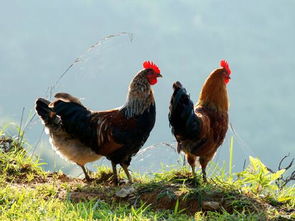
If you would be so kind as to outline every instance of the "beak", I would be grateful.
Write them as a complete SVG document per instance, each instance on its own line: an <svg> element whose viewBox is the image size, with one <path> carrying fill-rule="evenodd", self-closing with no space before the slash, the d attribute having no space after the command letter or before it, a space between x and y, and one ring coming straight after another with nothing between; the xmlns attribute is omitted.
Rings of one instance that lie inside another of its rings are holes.
<svg viewBox="0 0 295 221"><path fill-rule="evenodd" d="M160 74L157 74L157 77L164 77Z"/></svg>

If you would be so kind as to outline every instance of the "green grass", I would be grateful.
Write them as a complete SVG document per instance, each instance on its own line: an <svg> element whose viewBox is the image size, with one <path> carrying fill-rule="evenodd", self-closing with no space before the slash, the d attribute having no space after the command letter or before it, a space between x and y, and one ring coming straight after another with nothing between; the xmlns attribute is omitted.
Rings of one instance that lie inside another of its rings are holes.
<svg viewBox="0 0 295 221"><path fill-rule="evenodd" d="M275 182L286 171L282 170L275 173L270 173L259 159L250 157L250 163L244 171L235 174L229 169L229 176L223 168L211 164L211 176L208 183L204 183L199 172L196 179L191 178L190 170L185 167L156 173L151 177L134 174L135 181L133 185L134 191L125 198L116 197L116 193L129 185L113 186L111 176L111 170L106 167L99 167L92 175L96 180L91 183L85 183L81 179L68 177L61 172L53 173L48 173L42 170L38 159L30 157L22 147L23 144L14 139L8 152L0 148L0 220L271 220L282 220L295 219L295 186L290 185L280 189ZM124 178L123 171L119 177ZM231 154L233 150L231 141Z"/></svg>
<svg viewBox="0 0 295 221"><path fill-rule="evenodd" d="M10 143L9 151L5 152L0 148L0 168L1 174L0 179L1 181L14 182L18 181L21 182L29 182L35 179L40 178L45 178L46 174L41 167L42 163L39 163L39 159L30 157L27 157L26 150L16 141L12 141L14 142Z"/></svg>

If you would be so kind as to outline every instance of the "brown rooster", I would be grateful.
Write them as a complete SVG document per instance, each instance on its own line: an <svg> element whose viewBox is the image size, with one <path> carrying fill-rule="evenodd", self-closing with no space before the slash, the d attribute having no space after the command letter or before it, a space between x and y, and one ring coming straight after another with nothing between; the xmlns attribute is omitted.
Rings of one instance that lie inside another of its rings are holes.
<svg viewBox="0 0 295 221"><path fill-rule="evenodd" d="M131 159L145 143L155 123L156 114L154 97L151 85L157 84L157 78L161 76L159 68L151 62L143 62L144 69L140 71L133 79L130 84L126 103L121 107L115 109L104 111L92 111L83 106L78 99L66 93L59 93L55 95L56 100L52 102L42 98L37 99L36 104L36 110L48 131L52 145L57 152L65 158L75 163L81 167L85 175L87 181L91 180L85 168L85 164L96 160L103 156L110 160L112 164L114 182L118 183L116 164L120 164L127 176L130 183L133 182L128 170Z"/></svg>
<svg viewBox="0 0 295 221"><path fill-rule="evenodd" d="M176 138L178 144L177 148L178 152L183 151L186 155L187 160L192 169L193 176L195 176L195 171L196 159L198 158L202 171L204 181L207 181L206 176L206 168L208 163L213 157L218 147L223 143L228 127L228 110L229 104L226 84L229 83L231 71L226 61L222 60L220 63L221 67L213 71L206 80L202 88L197 105L194 107L193 103L186 91L183 87L180 82L175 82L173 85L174 92L171 98L169 110L169 121L172 128L172 132Z"/></svg>

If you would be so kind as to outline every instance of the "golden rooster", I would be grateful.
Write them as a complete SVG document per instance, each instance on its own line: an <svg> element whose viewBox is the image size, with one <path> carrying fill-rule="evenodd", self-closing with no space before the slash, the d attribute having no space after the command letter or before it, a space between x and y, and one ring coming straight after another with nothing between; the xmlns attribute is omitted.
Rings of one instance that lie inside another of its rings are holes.
<svg viewBox="0 0 295 221"><path fill-rule="evenodd" d="M223 143L228 127L228 116L229 100L226 86L230 79L231 71L227 62L223 60L220 63L221 67L213 71L206 80L203 86L196 106L194 107L193 103L190 99L190 97L179 81L173 84L174 91L171 98L169 110L169 120L172 131L176 139L178 144L177 148L178 152L183 151L186 155L187 160L192 169L193 176L195 176L196 159L198 158L202 171L204 181L207 181L206 174L206 168L208 163L213 157L218 147Z"/></svg>

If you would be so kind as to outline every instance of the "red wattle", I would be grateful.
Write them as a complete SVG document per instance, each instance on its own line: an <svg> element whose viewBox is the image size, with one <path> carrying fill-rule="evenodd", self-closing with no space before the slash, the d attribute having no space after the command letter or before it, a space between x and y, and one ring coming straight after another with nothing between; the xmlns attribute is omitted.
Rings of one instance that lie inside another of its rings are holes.
<svg viewBox="0 0 295 221"><path fill-rule="evenodd" d="M157 83L157 78L149 78L148 80L151 85L153 85Z"/></svg>

